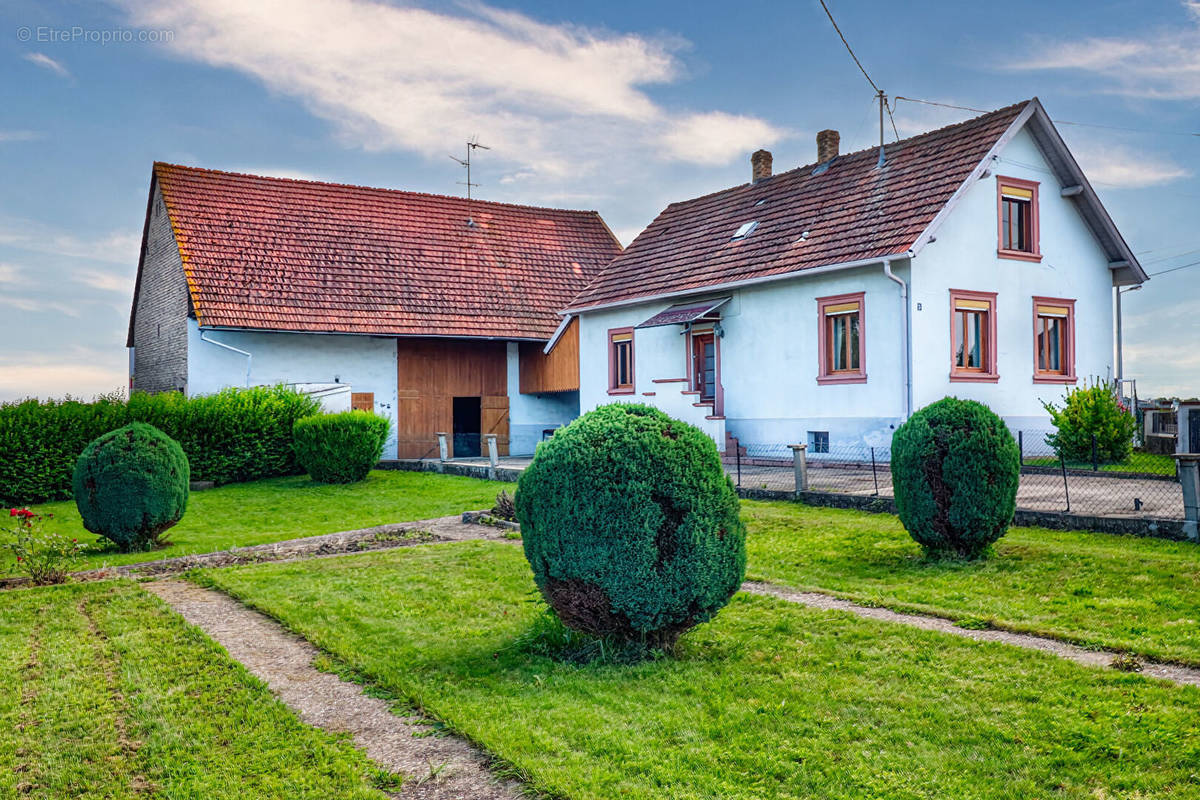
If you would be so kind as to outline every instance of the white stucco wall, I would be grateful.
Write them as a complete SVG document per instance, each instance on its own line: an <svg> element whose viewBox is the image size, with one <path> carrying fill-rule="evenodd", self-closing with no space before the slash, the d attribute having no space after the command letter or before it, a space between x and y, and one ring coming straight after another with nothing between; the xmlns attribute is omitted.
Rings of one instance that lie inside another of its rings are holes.
<svg viewBox="0 0 1200 800"><path fill-rule="evenodd" d="M1051 426L1040 400L1059 400L1069 386L1034 382L1033 295L1075 299L1076 373L1081 382L1090 377L1112 378L1113 348L1112 284L1106 256L1075 207L1075 201L1060 196L1060 187L1031 136L1023 130L1005 147L989 175L970 187L931 243L917 256L913 282L914 402L917 408L948 395L977 400L996 410L1015 429L1044 429ZM968 383L950 381L950 289L997 292L997 383ZM1039 182L1040 247L1043 258L1039 263L997 257L997 175Z"/></svg>
<svg viewBox="0 0 1200 800"><path fill-rule="evenodd" d="M249 385L271 385L279 383L345 383L355 392L373 392L375 396L375 412L391 420L392 430L383 453L383 458L396 458L396 410L397 388L396 339L363 336L229 331L208 331L208 337L253 354ZM213 393L227 387L246 385L246 357L201 340L196 320L188 320L188 392L193 395Z"/></svg>
<svg viewBox="0 0 1200 800"><path fill-rule="evenodd" d="M724 425L704 421L705 410L691 408L692 396L679 396L686 383L655 384L654 379L687 377L686 344L679 325L635 330L635 395L608 396L607 338L609 329L636 325L672 304L668 301L584 314L581 321L581 410L615 400L644 401L723 437L723 426L744 445L782 445L807 442L809 431L829 431L831 445L885 446L903 415L900 326L902 321L899 286L884 277L880 266L809 278L780 281L729 292L733 299L721 309L724 334L720 341L721 382L724 389ZM867 384L819 385L817 298L863 291ZM897 274L906 275L908 269L897 266Z"/></svg>
<svg viewBox="0 0 1200 800"><path fill-rule="evenodd" d="M537 394L520 394L519 345L516 341L507 344L507 380L509 399L509 455L531 455L542 438L542 432L568 424L579 415L579 392L561 392Z"/></svg>

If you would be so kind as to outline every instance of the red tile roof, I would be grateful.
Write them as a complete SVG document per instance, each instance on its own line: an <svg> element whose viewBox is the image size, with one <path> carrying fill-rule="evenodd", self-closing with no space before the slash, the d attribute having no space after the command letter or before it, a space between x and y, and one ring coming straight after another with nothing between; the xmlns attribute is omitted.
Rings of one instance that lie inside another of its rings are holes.
<svg viewBox="0 0 1200 800"><path fill-rule="evenodd" d="M410 192L247 175L158 163L154 164L154 178L162 192L177 239L197 318L202 326L364 334L548 339L560 323L560 310L620 251L620 245L596 212L537 208Z"/></svg>
<svg viewBox="0 0 1200 800"><path fill-rule="evenodd" d="M779 174L756 184L747 184L668 206L569 306L576 309L796 272L815 267L905 253L1031 100L959 124L886 145L886 166L877 169L878 147L840 156L825 170L814 173L815 163ZM757 220L755 231L741 241L730 240L741 225Z"/></svg>

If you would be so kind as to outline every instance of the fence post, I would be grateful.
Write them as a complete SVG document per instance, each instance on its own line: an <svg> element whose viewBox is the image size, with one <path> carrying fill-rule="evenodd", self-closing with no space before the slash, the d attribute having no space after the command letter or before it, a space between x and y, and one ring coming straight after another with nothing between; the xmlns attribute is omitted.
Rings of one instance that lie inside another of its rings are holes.
<svg viewBox="0 0 1200 800"><path fill-rule="evenodd" d="M485 435L487 446L489 466L489 480L496 480L496 471L498 464L497 434L491 433Z"/></svg>
<svg viewBox="0 0 1200 800"><path fill-rule="evenodd" d="M1187 538L1192 541L1200 541L1200 453L1178 453L1174 456L1177 461L1179 477L1182 488L1184 511L1184 532Z"/></svg>
<svg viewBox="0 0 1200 800"><path fill-rule="evenodd" d="M1069 487L1067 477L1067 469L1065 463L1065 459L1060 453L1060 464L1064 485L1064 491L1066 506L1065 513L1070 513Z"/></svg>
<svg viewBox="0 0 1200 800"><path fill-rule="evenodd" d="M737 488L741 488L741 446L739 442L735 447L735 453L737 469L737 482L736 484Z"/></svg>
<svg viewBox="0 0 1200 800"><path fill-rule="evenodd" d="M1093 471L1099 471L1097 443L1097 436L1093 433L1091 436L1091 454Z"/></svg>
<svg viewBox="0 0 1200 800"><path fill-rule="evenodd" d="M872 446L870 449L873 481L874 485L874 496L879 496L879 488L876 470L875 448Z"/></svg>
<svg viewBox="0 0 1200 800"><path fill-rule="evenodd" d="M447 461L449 457L449 453L447 439L447 433L441 432L437 432L436 435L438 440L439 456L441 461Z"/></svg>
<svg viewBox="0 0 1200 800"><path fill-rule="evenodd" d="M795 494L798 500L802 492L808 491L808 483L806 453L807 448L806 444L788 445L793 454Z"/></svg>
<svg viewBox="0 0 1200 800"><path fill-rule="evenodd" d="M1023 435L1023 430L1018 430L1018 439L1020 459L1020 466L1024 466L1024 458Z"/></svg>

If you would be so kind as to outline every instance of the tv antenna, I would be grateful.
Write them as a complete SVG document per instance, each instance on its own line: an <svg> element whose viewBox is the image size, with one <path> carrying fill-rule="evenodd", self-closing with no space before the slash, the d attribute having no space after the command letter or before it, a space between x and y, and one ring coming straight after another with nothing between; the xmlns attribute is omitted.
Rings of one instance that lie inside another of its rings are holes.
<svg viewBox="0 0 1200 800"><path fill-rule="evenodd" d="M472 152L476 149L490 150L490 147L483 145L478 142L478 137L473 137L466 142L466 156L465 160L451 155L450 158L462 166L466 169L466 182L458 182L459 185L465 185L467 190L467 198L469 201L472 197L472 188L480 185L471 181L471 158Z"/></svg>

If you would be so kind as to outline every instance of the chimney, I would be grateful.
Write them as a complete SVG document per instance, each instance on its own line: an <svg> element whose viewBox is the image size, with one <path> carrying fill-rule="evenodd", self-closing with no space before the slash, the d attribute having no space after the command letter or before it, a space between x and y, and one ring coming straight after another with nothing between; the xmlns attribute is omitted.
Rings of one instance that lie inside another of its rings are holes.
<svg viewBox="0 0 1200 800"><path fill-rule="evenodd" d="M757 183L772 176L772 155L768 150L761 149L756 151L751 155L752 175L751 183Z"/></svg>
<svg viewBox="0 0 1200 800"><path fill-rule="evenodd" d="M818 163L826 163L839 155L840 134L836 130L826 129L817 133L817 159Z"/></svg>

